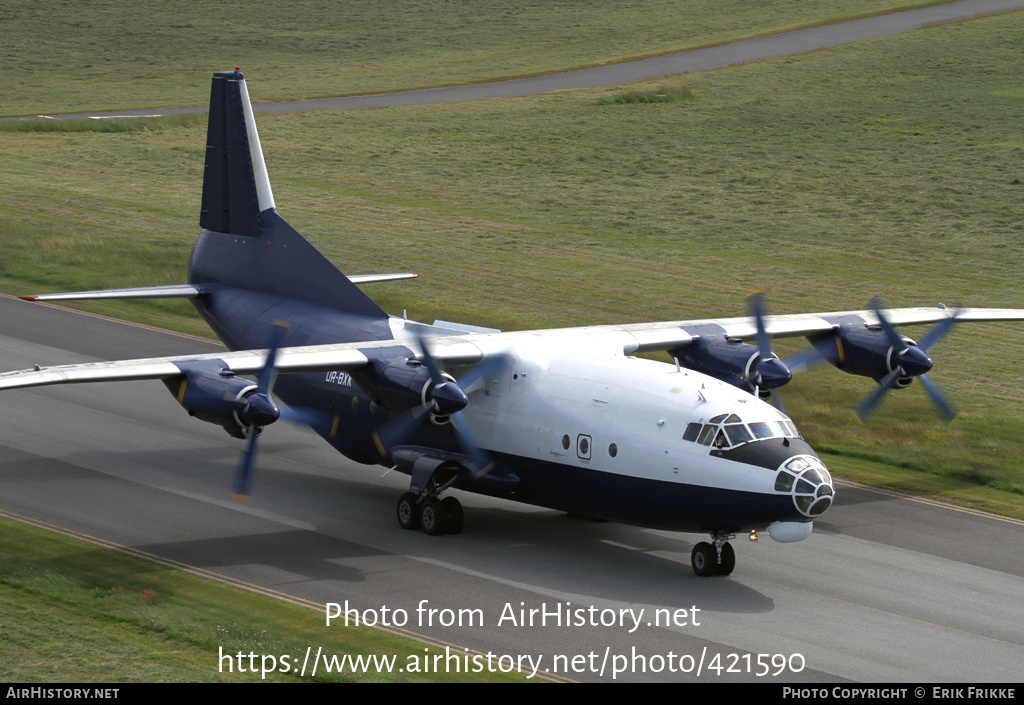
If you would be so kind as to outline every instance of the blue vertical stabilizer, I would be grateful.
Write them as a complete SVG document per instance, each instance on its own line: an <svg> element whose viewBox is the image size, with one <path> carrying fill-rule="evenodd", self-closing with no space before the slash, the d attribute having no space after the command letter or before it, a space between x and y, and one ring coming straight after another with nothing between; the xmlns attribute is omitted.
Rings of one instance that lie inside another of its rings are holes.
<svg viewBox="0 0 1024 705"><path fill-rule="evenodd" d="M243 75L237 72L215 73L212 81L200 226L206 230L249 236L259 236L257 217L261 211L274 206L272 196L269 203L261 204L257 192L252 152L254 148L260 156L259 161L262 167L262 155L257 136L252 147L249 136L247 112L251 113ZM262 168L259 177L265 180L269 191L269 181L266 177L266 169Z"/></svg>
<svg viewBox="0 0 1024 705"><path fill-rule="evenodd" d="M277 213L244 78L241 71L214 73L212 84L205 168L200 223L202 231L190 259L189 280L191 284L220 284L319 304L339 310L377 317L387 317L380 308L297 232Z"/></svg>

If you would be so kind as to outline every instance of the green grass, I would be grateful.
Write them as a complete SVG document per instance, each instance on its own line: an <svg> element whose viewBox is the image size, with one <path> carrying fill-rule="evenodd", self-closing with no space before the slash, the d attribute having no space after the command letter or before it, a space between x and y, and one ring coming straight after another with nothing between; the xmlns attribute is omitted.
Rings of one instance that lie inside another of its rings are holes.
<svg viewBox="0 0 1024 705"><path fill-rule="evenodd" d="M692 99L694 93L686 86L667 86L663 87L657 87L645 90L633 90L621 92L609 97L603 97L598 100L598 104L626 104L649 103L662 103L677 102Z"/></svg>
<svg viewBox="0 0 1024 705"><path fill-rule="evenodd" d="M48 119L12 121L0 123L0 132L47 133L99 132L113 133L126 132L143 132L168 128L201 124L206 125L207 115L202 113L184 115L143 118L81 119Z"/></svg>
<svg viewBox="0 0 1024 705"><path fill-rule="evenodd" d="M325 626L324 612L294 605L72 539L0 517L0 679L9 682L93 682L116 683L145 682L402 682L489 681L521 682L526 678L517 674L425 674L360 672L324 673L322 667L316 677L275 671L275 662L266 661L266 679L260 670L251 674L249 658L245 659L246 674L237 671L237 658L229 669L220 654L257 653L256 668L263 669L262 655L289 656L289 665L299 669L307 647L335 656L394 656L399 669L423 657L425 645L369 627ZM444 652L430 647L428 655Z"/></svg>
<svg viewBox="0 0 1024 705"><path fill-rule="evenodd" d="M530 0L486 0L382 2L376 0L261 2L244 1L169 3L156 0L5 0L0 11L4 40L0 52L0 115L28 115L92 110L205 105L208 100L208 74L240 65L252 82L255 100L265 101L401 90L467 83L545 73L674 52L895 10L937 4L937 0L784 0L757 5L741 0L640 0L628 3L600 0L585 3Z"/></svg>

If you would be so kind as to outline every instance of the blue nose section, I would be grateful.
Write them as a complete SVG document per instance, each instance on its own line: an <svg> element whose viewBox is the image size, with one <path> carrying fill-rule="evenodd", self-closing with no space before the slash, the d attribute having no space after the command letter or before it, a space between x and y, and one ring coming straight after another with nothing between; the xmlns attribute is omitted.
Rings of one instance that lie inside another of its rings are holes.
<svg viewBox="0 0 1024 705"><path fill-rule="evenodd" d="M909 376L919 376L925 374L931 370L933 366L933 362L929 355L923 350L916 346L909 346L897 354L896 361L900 368Z"/></svg>
<svg viewBox="0 0 1024 705"><path fill-rule="evenodd" d="M430 393L430 398L434 403L438 414L443 415L448 415L456 413L465 408L468 403L468 397L464 391L458 384L446 381L435 386Z"/></svg>
<svg viewBox="0 0 1024 705"><path fill-rule="evenodd" d="M256 427L260 427L265 426L274 422L280 417L280 409L276 404L268 395L256 392L252 394L246 399L247 403L242 415L249 424Z"/></svg>
<svg viewBox="0 0 1024 705"><path fill-rule="evenodd" d="M789 368L780 360L776 358L759 361L757 365L757 371L760 377L760 387L770 389L774 389L782 386L788 383L792 378L792 374Z"/></svg>

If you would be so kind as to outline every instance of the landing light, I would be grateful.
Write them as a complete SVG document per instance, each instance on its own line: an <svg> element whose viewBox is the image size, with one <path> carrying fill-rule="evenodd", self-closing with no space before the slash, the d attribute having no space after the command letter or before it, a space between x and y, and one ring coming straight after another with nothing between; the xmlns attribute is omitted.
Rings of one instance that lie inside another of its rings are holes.
<svg viewBox="0 0 1024 705"><path fill-rule="evenodd" d="M756 530L752 530L749 536L749 540L752 542L757 542L758 538L757 535Z"/></svg>

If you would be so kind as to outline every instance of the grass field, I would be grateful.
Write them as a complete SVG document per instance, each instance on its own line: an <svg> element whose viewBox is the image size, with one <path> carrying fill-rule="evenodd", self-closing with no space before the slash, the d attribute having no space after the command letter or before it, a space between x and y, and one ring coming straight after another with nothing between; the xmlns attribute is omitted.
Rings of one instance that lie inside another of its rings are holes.
<svg viewBox="0 0 1024 705"><path fill-rule="evenodd" d="M744 314L743 294L756 286L768 289L773 313L858 308L878 293L892 306L946 304L1022 307L1024 144L1019 127L1024 109L1024 13L1015 13L758 64L633 86L510 100L337 113L259 116L260 132L280 212L347 273L416 270L418 281L375 285L369 291L387 310L511 329ZM196 230L206 123L201 118L154 122L141 130L0 131L0 289L15 293L180 283ZM1021 325L961 325L935 351L937 380L962 412L949 428L935 418L919 385L892 395L869 425L859 425L851 410L873 383L826 368L801 375L783 391L788 411L837 475L942 497L1020 517L1024 514L1024 411ZM265 62L247 73L256 101L341 90L299 82L290 64ZM150 302L92 305L93 310L196 332L206 331L185 305ZM142 98L117 104L117 83L104 73L78 75L63 88L44 80L71 109L95 94L94 108L148 105ZM379 88L440 84L459 74L457 61L438 74L396 69L399 53L383 58ZM211 67L199 52L163 90L190 84L180 103L202 104ZM766 25L731 17L704 39L754 33ZM688 95L676 101L615 101L626 92L660 95L673 91ZM370 58L350 63L365 83L346 76L349 85L373 85ZM570 62L602 62L598 35ZM536 63L513 70L526 73L561 64L538 48ZM850 3L812 3L822 16L853 11ZM411 56L423 69L430 40L416 38ZM643 52L609 41L605 57ZM780 340L782 356L800 345Z"/></svg>
<svg viewBox="0 0 1024 705"><path fill-rule="evenodd" d="M83 542L0 518L0 677L6 682L302 682L436 682L453 681L524 682L524 675L495 673L409 673L411 667L444 652L377 629L334 624L327 629L322 606L315 610L245 591L169 567L95 547L83 548ZM304 676L300 675L307 649L337 658L394 657L396 666L390 675L341 667L312 676L311 659ZM250 661L250 652L260 657Z"/></svg>
<svg viewBox="0 0 1024 705"><path fill-rule="evenodd" d="M259 101L357 94L469 83L572 69L695 48L896 10L938 4L935 0L784 0L754 4L740 0L656 0L569 2L541 2L537 0L482 0L397 2L300 0L285 3L228 1L176 3L142 0L125 3L114 0L5 0L0 14L4 37L0 52L0 115L28 115L137 107L206 105L209 85L195 78L239 65L250 74Z"/></svg>

